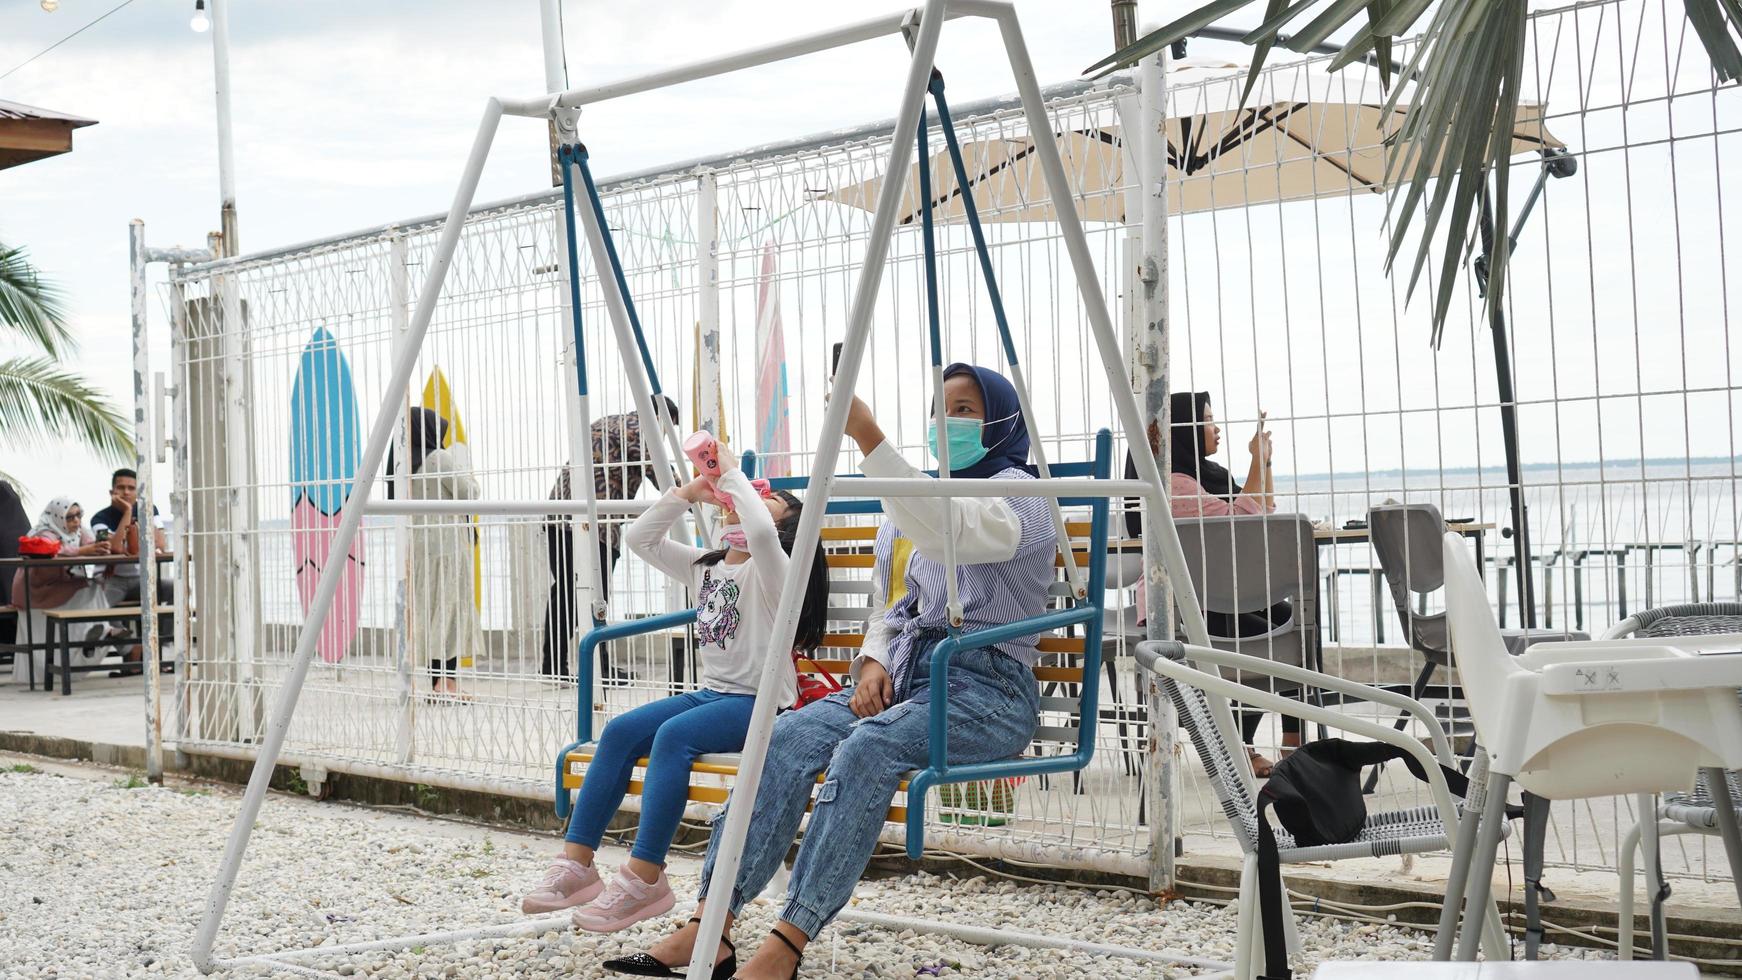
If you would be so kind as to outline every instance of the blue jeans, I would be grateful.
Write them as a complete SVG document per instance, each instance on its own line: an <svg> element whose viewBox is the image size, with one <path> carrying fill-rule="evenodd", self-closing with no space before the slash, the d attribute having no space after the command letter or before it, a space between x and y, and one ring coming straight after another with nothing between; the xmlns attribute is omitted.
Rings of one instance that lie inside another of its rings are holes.
<svg viewBox="0 0 1742 980"><path fill-rule="evenodd" d="M598 741L577 798L565 837L569 842L596 849L607 826L623 802L637 759L648 756L638 831L631 855L651 863L663 865L687 803L691 763L701 754L741 751L754 702L753 696L701 690L654 701L619 716L607 724Z"/></svg>
<svg viewBox="0 0 1742 980"><path fill-rule="evenodd" d="M903 774L929 765L930 653L943 634L926 632L916 637L905 678L895 678L895 688L908 696L876 716L859 720L849 708L850 692L840 692L780 717L775 724L729 909L736 917L746 899L759 895L780 865L795 838L819 773L827 773L816 795L816 807L795 862L783 919L813 937L844 907L870 859ZM950 666L947 729L950 764L967 764L1008 759L1021 753L1031 741L1038 723L1038 690L1032 670L1009 656L988 649L956 653ZM719 819L708 850L702 878L702 898L706 893L721 837Z"/></svg>

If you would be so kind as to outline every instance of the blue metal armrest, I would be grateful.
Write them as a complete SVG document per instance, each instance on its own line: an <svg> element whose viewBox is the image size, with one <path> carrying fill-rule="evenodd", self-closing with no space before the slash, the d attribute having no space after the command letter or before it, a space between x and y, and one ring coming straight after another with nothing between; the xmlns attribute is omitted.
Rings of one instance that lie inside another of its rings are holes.
<svg viewBox="0 0 1742 980"><path fill-rule="evenodd" d="M932 650L930 668L929 766L909 778L907 816L907 852L915 861L923 857L925 818L924 796L929 789L940 785L1067 772L1085 768L1093 757L1098 713L1098 675L1101 660L1100 639L1101 606L1087 603L1076 608L1046 614L1007 625L944 639ZM977 649L1077 624L1086 626L1082 690L1079 706L1078 748L1070 754L953 766L948 765L947 726L948 698L947 671L956 652Z"/></svg>
<svg viewBox="0 0 1742 980"><path fill-rule="evenodd" d="M592 729L592 701L594 652L601 643L688 625L696 620L696 612L693 608L678 612L606 625L597 625L582 638L579 648L579 661L577 665L577 723L576 740L565 746L556 757L554 791L556 815L566 821L570 808L570 800L564 786L568 756L576 749L594 741Z"/></svg>

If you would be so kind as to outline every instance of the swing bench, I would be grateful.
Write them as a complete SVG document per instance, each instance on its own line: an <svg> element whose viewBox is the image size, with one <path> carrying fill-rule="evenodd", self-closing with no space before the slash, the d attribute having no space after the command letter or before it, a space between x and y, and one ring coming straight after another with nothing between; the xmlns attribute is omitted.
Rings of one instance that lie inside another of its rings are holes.
<svg viewBox="0 0 1742 980"><path fill-rule="evenodd" d="M907 773L900 785L907 803L889 808L888 822L905 822L908 855L917 860L924 852L924 795L934 786L1016 779L1081 770L1092 760L1096 742L1109 504L1108 497L1060 499L1061 507L1088 507L1090 519L1065 524L1077 562L1088 569L1087 598L1080 600L1062 576L1048 591L1064 607L1002 626L947 638L934 649L931 665L930 757L928 768ZM944 733L948 704L947 674L953 654L1038 634L1041 659L1033 671L1044 690L1039 704L1044 717L1030 754L1013 760L950 766ZM837 630L847 622L861 628L867 617L880 611L869 608L877 526L831 526L821 531L829 573L829 626L813 662L835 676L846 676L864 634ZM576 739L556 755L555 812L565 822L592 757L594 696L593 653L604 642L687 627L695 621L694 609L593 628L582 638L578 662ZM694 761L688 799L695 802L723 805L738 771L738 754L705 754ZM1096 436L1093 460L1052 465L1054 475L1108 479L1111 465L1111 434L1103 429ZM835 499L826 504L830 516L862 516L882 513L879 500ZM770 480L773 489L802 492L809 482L804 476ZM628 792L639 795L643 782L632 778ZM744 470L754 473L754 455L746 454ZM1047 716L1063 716L1061 724L1046 724ZM1054 562L1063 569L1062 554Z"/></svg>
<svg viewBox="0 0 1742 980"><path fill-rule="evenodd" d="M1097 730L1109 500L1107 496L1059 499L1051 508L1061 551L1056 564L1065 574L1049 592L1063 607L1014 623L945 638L932 652L931 700L928 767L908 774L899 786L909 805L890 807L888 821L905 823L908 855L917 860L924 852L924 796L934 786L1017 779L1082 770L1093 757ZM1038 634L1037 681L1042 683L1041 712L1067 718L1064 726L1041 725L1034 742L1061 750L1006 761L950 766L946 742L948 664L958 651L990 646ZM577 738L557 755L554 791L556 814L565 820L592 757L593 651L603 642L691 626L696 612L688 610L624 623L596 623L579 644ZM948 108L943 75L934 68L926 88L934 103L1003 350L1025 419L1034 417L960 146ZM830 574L831 622L862 624L869 615L875 527L834 526L820 530ZM656 393L658 383L583 145L561 147L571 266L576 248L573 170L578 172L587 210L595 219L602 253L622 296L631 332ZM916 135L930 349L935 401L942 404L943 365L933 195L926 114L922 109ZM737 754L703 755L693 763L689 800L722 805L740 765ZM1099 431L1092 461L1049 465L1040 442L1033 447L1042 478L1076 477L1111 478L1111 434ZM827 632L813 664L833 674L845 675L864 638L859 632ZM879 500L828 500L827 515L870 515L882 512ZM781 478L770 481L774 489L805 490L807 478ZM1088 507L1091 520L1065 522L1063 507ZM577 348L581 346L578 290L574 297ZM754 456L746 453L745 473L754 475ZM628 792L640 793L643 781L632 778ZM1086 586L1079 574L1083 562L1088 569ZM943 563L954 567L953 546Z"/></svg>

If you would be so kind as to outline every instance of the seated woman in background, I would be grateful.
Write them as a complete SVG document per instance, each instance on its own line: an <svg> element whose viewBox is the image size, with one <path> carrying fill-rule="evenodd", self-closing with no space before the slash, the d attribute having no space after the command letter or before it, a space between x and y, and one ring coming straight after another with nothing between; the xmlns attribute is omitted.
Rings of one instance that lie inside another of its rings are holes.
<svg viewBox="0 0 1742 980"><path fill-rule="evenodd" d="M1207 391L1174 394L1170 398L1173 438L1170 445L1172 465L1171 490L1175 518L1207 517L1274 512L1274 476L1271 464L1273 449L1270 433L1263 428L1266 413L1260 412L1259 428L1249 443L1251 462L1245 481L1235 484L1228 470L1212 459L1220 446L1220 427L1216 424Z"/></svg>
<svg viewBox="0 0 1742 980"><path fill-rule="evenodd" d="M27 591L25 569L15 571L11 589L11 604L29 615L29 635L36 644L47 640L46 610L87 606L97 593L97 587L85 573L86 565L30 569ZM97 542L83 524L83 507L69 497L57 497L50 501L25 537L46 539L58 543L58 557L109 555L112 547L108 541ZM25 683L32 665L23 654L14 657L13 682ZM75 665L100 662L104 653L75 647L73 659ZM40 650L29 655L35 662L35 673L47 680L44 668L46 653Z"/></svg>
<svg viewBox="0 0 1742 980"><path fill-rule="evenodd" d="M1263 428L1265 413L1260 412L1259 428L1249 443L1251 461L1245 482L1234 483L1228 470L1212 458L1221 445L1221 431L1214 418L1208 391L1175 393L1170 396L1171 513L1177 519L1265 514L1275 510L1272 434ZM1264 612L1228 613L1206 612L1206 625L1212 635L1224 637L1251 637L1263 635L1287 621L1293 612L1285 601ZM1255 775L1262 779L1269 775L1273 762L1251 748L1264 712L1254 710L1237 710ZM1283 755L1301 744L1301 719L1284 715L1281 721ZM1134 536L1141 534L1139 513L1134 507L1127 512L1128 528ZM1136 479L1135 464L1127 455L1126 478ZM1140 582L1139 608L1145 608Z"/></svg>

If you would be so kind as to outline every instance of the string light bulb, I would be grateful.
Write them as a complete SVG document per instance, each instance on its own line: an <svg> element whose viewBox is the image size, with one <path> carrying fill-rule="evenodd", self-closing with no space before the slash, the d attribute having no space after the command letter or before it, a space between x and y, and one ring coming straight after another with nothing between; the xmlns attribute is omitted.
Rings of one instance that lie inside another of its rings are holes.
<svg viewBox="0 0 1742 980"><path fill-rule="evenodd" d="M204 33L210 28L210 21L205 10L205 0L195 0L195 10L190 22L191 29L197 33Z"/></svg>
<svg viewBox="0 0 1742 980"><path fill-rule="evenodd" d="M60 0L40 0L41 9L45 12L52 13L58 9Z"/></svg>

